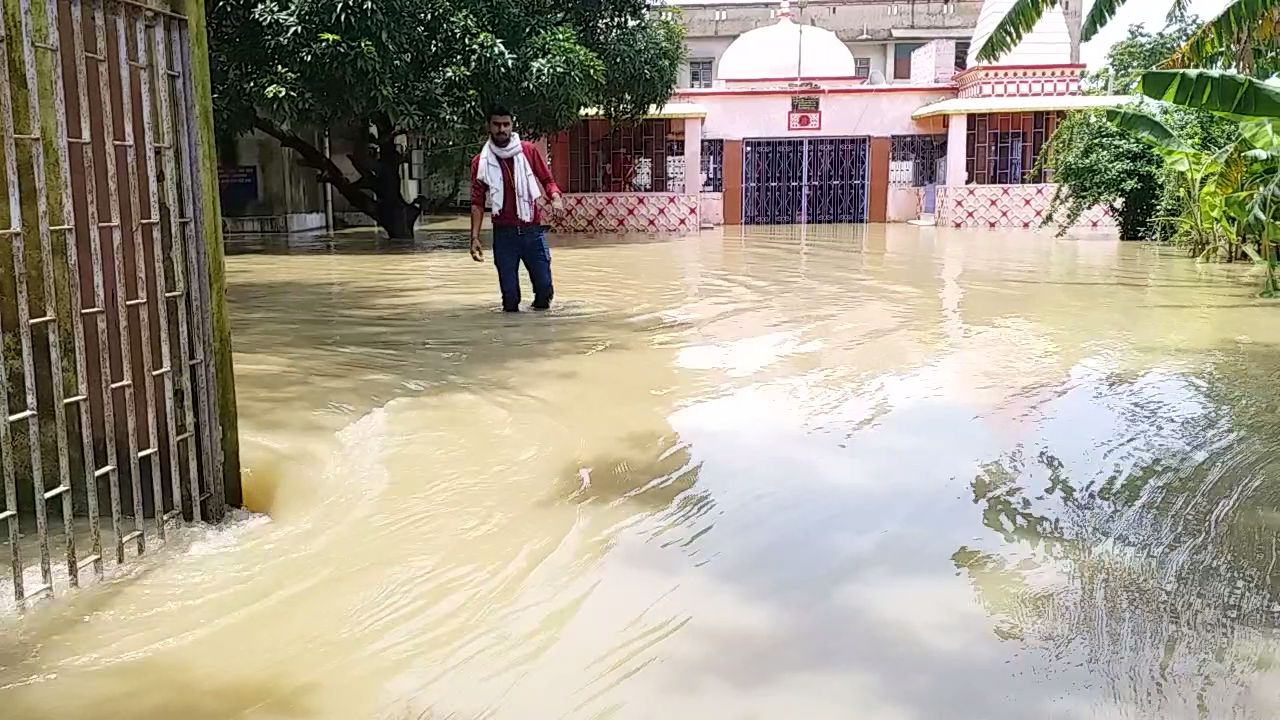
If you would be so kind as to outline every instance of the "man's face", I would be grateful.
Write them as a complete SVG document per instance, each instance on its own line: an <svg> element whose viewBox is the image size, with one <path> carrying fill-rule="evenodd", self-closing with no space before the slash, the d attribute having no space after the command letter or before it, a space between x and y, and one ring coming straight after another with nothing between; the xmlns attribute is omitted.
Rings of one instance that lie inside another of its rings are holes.
<svg viewBox="0 0 1280 720"><path fill-rule="evenodd" d="M511 116L500 115L496 115L489 118L489 132L492 142L499 147L504 147L510 142L513 126L513 122Z"/></svg>

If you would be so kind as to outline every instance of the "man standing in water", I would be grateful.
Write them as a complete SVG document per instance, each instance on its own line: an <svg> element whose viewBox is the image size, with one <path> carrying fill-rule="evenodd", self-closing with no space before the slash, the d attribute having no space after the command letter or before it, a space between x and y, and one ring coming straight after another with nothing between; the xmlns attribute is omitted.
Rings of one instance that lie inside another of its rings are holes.
<svg viewBox="0 0 1280 720"><path fill-rule="evenodd" d="M475 262L483 262L480 234L486 208L491 208L493 228L493 255L498 274L503 308L507 312L518 312L521 297L519 267L522 261L533 285L535 310L548 310L554 294L551 270L551 259L537 202L545 193L557 211L563 208L560 190L553 179L545 159L533 143L521 141L513 129L513 114L504 107L493 107L488 116L489 140L472 164L470 253Z"/></svg>

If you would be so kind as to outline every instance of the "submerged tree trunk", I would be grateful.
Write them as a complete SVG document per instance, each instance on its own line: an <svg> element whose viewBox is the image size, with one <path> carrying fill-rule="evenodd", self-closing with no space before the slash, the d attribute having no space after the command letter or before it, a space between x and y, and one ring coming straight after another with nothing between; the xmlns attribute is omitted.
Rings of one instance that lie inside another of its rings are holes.
<svg viewBox="0 0 1280 720"><path fill-rule="evenodd" d="M391 239L412 239L414 235L414 229L421 212L418 206L405 202L398 198L391 198L389 202L380 203L377 220L379 224L388 234Z"/></svg>
<svg viewBox="0 0 1280 720"><path fill-rule="evenodd" d="M393 136L388 132L386 137L380 138L377 144L378 154L371 172L374 189L378 202L379 223L392 239L412 239L416 222L422 211L419 205L405 202L400 189L400 168L405 159L396 143Z"/></svg>
<svg viewBox="0 0 1280 720"><path fill-rule="evenodd" d="M400 187L400 167L406 159L395 144L392 132L388 128L376 145L378 152L377 158L370 159L353 155L349 156L360 176L356 179L349 178L326 154L302 137L266 119L258 118L254 124L255 128L279 141L281 145L297 152L301 164L318 172L317 181L331 185L357 210L369 217L393 239L411 239L416 223L422 212L422 204L419 200L411 203L404 200Z"/></svg>

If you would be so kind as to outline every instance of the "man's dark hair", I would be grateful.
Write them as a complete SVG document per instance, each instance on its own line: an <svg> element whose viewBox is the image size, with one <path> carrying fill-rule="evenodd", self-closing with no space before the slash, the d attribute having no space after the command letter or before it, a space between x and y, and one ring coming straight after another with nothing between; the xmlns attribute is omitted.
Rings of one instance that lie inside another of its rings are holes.
<svg viewBox="0 0 1280 720"><path fill-rule="evenodd" d="M506 106L499 104L495 104L490 107L487 117L488 120L492 120L495 117L513 117L512 113Z"/></svg>

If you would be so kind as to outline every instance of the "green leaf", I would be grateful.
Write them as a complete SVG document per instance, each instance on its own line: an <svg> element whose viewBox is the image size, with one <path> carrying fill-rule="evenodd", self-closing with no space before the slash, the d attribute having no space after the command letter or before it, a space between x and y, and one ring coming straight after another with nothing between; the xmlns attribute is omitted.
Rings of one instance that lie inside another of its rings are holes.
<svg viewBox="0 0 1280 720"><path fill-rule="evenodd" d="M1126 0L1094 0L1093 4L1084 20L1081 38L1082 41L1086 42L1092 39L1108 22L1114 18L1120 8L1124 5Z"/></svg>
<svg viewBox="0 0 1280 720"><path fill-rule="evenodd" d="M1025 35L1029 34L1042 17L1050 10L1059 5L1060 0L1015 0L1014 4L990 35L985 39L976 59L982 63L991 63L997 61L1015 48Z"/></svg>
<svg viewBox="0 0 1280 720"><path fill-rule="evenodd" d="M1138 91L1152 98L1191 108L1240 117L1280 118L1280 89L1240 74L1205 70L1158 70L1144 73L1139 83Z"/></svg>
<svg viewBox="0 0 1280 720"><path fill-rule="evenodd" d="M1255 43L1273 43L1276 38L1276 24L1280 11L1280 0L1233 0L1220 14L1202 26L1168 62L1167 66L1173 68L1184 68L1206 65L1221 59L1227 59L1246 70L1251 70L1253 50Z"/></svg>
<svg viewBox="0 0 1280 720"><path fill-rule="evenodd" d="M1191 149L1158 119L1140 111L1121 108L1106 109L1106 118L1110 123L1162 151L1177 152L1185 152Z"/></svg>
<svg viewBox="0 0 1280 720"><path fill-rule="evenodd" d="M1265 152L1269 156L1280 153L1280 119L1259 119L1240 123L1240 132L1244 139L1257 150Z"/></svg>

